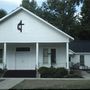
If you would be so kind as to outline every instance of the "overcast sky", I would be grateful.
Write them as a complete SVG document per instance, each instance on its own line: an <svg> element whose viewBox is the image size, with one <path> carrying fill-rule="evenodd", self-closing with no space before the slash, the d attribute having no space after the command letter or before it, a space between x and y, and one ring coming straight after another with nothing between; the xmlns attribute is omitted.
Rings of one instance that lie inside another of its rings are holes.
<svg viewBox="0 0 90 90"><path fill-rule="evenodd" d="M0 10L1 8L6 10L8 13L20 6L20 5L22 1L23 0L0 0ZM36 0L39 5L41 5L42 2L46 0Z"/></svg>

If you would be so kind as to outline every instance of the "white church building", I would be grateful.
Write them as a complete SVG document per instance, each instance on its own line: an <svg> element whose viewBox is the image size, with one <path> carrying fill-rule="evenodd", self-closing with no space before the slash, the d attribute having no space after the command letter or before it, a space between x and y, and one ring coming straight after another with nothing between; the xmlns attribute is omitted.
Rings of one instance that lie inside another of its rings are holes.
<svg viewBox="0 0 90 90"><path fill-rule="evenodd" d="M7 68L7 70L35 70L36 67L37 69L43 66L50 67L50 66L59 67L64 67L68 69L69 69L69 42L73 40L74 40L74 38L63 32L39 17L31 12L22 7L20 7L18 8L7 15L0 20L0 68Z"/></svg>

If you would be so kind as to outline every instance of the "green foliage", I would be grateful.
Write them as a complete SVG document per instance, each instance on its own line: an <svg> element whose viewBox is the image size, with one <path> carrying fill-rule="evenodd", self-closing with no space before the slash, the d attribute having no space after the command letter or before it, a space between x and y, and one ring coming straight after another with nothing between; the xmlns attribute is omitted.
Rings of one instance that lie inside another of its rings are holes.
<svg viewBox="0 0 90 90"><path fill-rule="evenodd" d="M44 67L40 67L42 68L38 68L40 69L38 70L41 75L41 77L45 78L49 78L54 77L55 69L56 68L50 67L52 68Z"/></svg>
<svg viewBox="0 0 90 90"><path fill-rule="evenodd" d="M82 16L81 22L82 20L81 24L82 23L83 26L84 24L85 29L90 30L90 0L84 0L82 10L81 14ZM87 27L88 27L88 28L87 29Z"/></svg>
<svg viewBox="0 0 90 90"><path fill-rule="evenodd" d="M90 29L89 31L90 27L90 9L89 11L90 5L89 6L90 0L48 0L42 3L41 7L37 5L36 1L34 0L23 0L22 2L22 6L27 9L33 12L50 23L60 29L72 36L76 39L79 39L83 40L81 39L85 40L90 39ZM81 18L77 15L75 16L76 11L76 7L77 5L79 6L82 2L83 4L82 11L81 16L82 14L82 18Z"/></svg>
<svg viewBox="0 0 90 90"><path fill-rule="evenodd" d="M57 75L54 77L59 77L59 78L63 77L68 74L68 73L67 69L63 68L57 68L56 71L55 75Z"/></svg>
<svg viewBox="0 0 90 90"><path fill-rule="evenodd" d="M45 12L47 16L48 17L44 19L46 20L55 26L64 31L68 33L69 33L69 32L71 28L74 23L75 19L74 14L76 10L75 11L75 6L69 1L71 0L60 0L62 1L58 0L47 0L46 4L45 2L44 2L41 8L42 8L43 12Z"/></svg>
<svg viewBox="0 0 90 90"><path fill-rule="evenodd" d="M54 67L49 68L45 67L40 67L42 68L38 68L40 69L38 70L41 75L42 78L61 78L68 74L68 71L64 68L52 68Z"/></svg>
<svg viewBox="0 0 90 90"><path fill-rule="evenodd" d="M4 9L0 9L0 18L5 17L3 16L7 15L7 13Z"/></svg>
<svg viewBox="0 0 90 90"><path fill-rule="evenodd" d="M3 71L0 67L0 73L3 73Z"/></svg>
<svg viewBox="0 0 90 90"><path fill-rule="evenodd" d="M35 13L36 12L37 4L35 0L30 0L32 1L28 0L22 0L22 5L20 5L27 9Z"/></svg>
<svg viewBox="0 0 90 90"><path fill-rule="evenodd" d="M84 0L81 14L82 15L81 24L81 25L83 29L82 33L84 34L80 37L87 39L85 40L90 40L90 0Z"/></svg>

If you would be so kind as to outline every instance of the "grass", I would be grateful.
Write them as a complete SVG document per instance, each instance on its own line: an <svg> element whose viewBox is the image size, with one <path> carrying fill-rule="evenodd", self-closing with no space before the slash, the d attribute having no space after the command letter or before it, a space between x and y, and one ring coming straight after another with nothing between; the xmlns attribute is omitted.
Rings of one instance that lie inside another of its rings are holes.
<svg viewBox="0 0 90 90"><path fill-rule="evenodd" d="M90 80L25 80L23 81L19 84L12 88L13 89L90 89Z"/></svg>

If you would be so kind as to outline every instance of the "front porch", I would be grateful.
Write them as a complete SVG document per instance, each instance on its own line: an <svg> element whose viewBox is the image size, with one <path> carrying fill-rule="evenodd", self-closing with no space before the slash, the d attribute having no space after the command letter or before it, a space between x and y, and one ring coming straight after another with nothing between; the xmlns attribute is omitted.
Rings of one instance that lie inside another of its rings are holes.
<svg viewBox="0 0 90 90"><path fill-rule="evenodd" d="M1 59L0 68L6 69L5 68L8 70L35 70L41 67L46 66L44 67L49 67L53 66L57 68L58 67L64 67L68 69L69 69L69 62L68 58L69 54L68 43L4 43L0 44L0 61Z"/></svg>

